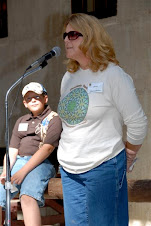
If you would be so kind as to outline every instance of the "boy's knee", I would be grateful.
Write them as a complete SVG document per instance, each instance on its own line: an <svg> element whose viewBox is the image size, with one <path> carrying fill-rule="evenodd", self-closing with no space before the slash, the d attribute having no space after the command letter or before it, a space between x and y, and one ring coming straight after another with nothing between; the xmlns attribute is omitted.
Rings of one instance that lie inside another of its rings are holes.
<svg viewBox="0 0 151 226"><path fill-rule="evenodd" d="M30 203L36 202L34 201L37 201L33 198L27 195L22 195L21 198L21 205L28 205L29 207Z"/></svg>

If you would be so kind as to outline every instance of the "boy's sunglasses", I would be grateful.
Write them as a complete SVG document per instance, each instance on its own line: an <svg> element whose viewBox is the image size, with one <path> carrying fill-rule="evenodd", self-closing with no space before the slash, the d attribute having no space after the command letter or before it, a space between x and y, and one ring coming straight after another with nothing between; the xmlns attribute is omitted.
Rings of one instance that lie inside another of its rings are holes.
<svg viewBox="0 0 151 226"><path fill-rule="evenodd" d="M80 36L84 36L82 34L76 31L71 31L67 33L65 32L63 35L63 39L67 38L65 37L68 36L68 39L71 40L75 40Z"/></svg>
<svg viewBox="0 0 151 226"><path fill-rule="evenodd" d="M28 103L34 98L36 100L41 100L42 96L43 95L35 95L33 96L25 97L25 101Z"/></svg>

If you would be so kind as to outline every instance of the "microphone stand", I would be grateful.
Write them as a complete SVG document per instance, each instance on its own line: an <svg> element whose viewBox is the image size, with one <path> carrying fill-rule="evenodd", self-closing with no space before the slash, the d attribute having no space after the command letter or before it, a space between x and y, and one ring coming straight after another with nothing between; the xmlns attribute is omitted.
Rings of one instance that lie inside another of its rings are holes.
<svg viewBox="0 0 151 226"><path fill-rule="evenodd" d="M11 91L25 78L31 74L32 74L44 68L47 64L48 63L44 60L39 66L33 69L28 72L27 72L12 85L9 89L6 94L5 101L6 119L6 133L5 137L6 149L6 180L5 184L6 194L6 204L5 221L5 225L7 226L11 226L11 212L10 195L11 189L10 172L10 167L9 150L9 124L10 120L8 112L8 98ZM30 67L29 67L25 70L27 71Z"/></svg>

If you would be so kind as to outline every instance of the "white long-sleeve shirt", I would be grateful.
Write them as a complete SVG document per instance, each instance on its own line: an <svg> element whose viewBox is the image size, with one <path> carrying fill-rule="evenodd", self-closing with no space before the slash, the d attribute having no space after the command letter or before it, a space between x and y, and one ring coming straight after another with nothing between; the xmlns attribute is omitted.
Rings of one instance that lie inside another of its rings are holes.
<svg viewBox="0 0 151 226"><path fill-rule="evenodd" d="M114 157L124 149L123 136L123 125L127 125L127 141L130 143L135 145L142 144L147 132L147 119L144 113L141 105L137 97L133 83L132 78L127 74L120 67L110 63L106 70L97 72L95 73L88 69L86 70L79 69L77 72L73 73L66 72L63 78L61 88L61 98L58 107L58 113L63 122L63 129L58 149L58 159L61 166L67 171L71 173L82 173L87 171Z"/></svg>

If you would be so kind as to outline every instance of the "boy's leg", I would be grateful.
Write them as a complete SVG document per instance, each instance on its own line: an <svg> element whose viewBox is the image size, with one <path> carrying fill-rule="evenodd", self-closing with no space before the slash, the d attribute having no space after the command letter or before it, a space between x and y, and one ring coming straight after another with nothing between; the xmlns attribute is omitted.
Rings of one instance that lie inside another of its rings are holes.
<svg viewBox="0 0 151 226"><path fill-rule="evenodd" d="M7 208L6 203L6 191L4 187L5 186L0 183L0 226L1 226L3 222L2 221L2 206L4 209ZM14 198L17 194L19 192L15 192L10 194L10 199Z"/></svg>
<svg viewBox="0 0 151 226"><path fill-rule="evenodd" d="M41 219L39 205L40 207L44 206L44 192L48 184L50 178L54 176L55 174L55 170L48 160L45 160L45 161L32 170L24 179L21 185L20 196L22 209L25 222L25 226L37 226L41 225ZM27 160L28 162L28 157ZM32 224L30 223L33 222Z"/></svg>
<svg viewBox="0 0 151 226"><path fill-rule="evenodd" d="M6 205L6 191L4 187L5 186L0 183L0 207L4 207L5 209Z"/></svg>
<svg viewBox="0 0 151 226"><path fill-rule="evenodd" d="M39 207L37 201L33 198L29 196L25 195L22 195L21 198L21 204L24 220L24 222L25 226L31 226L29 225L36 226L41 226L41 216Z"/></svg>
<svg viewBox="0 0 151 226"><path fill-rule="evenodd" d="M2 226L2 207L0 207L0 226Z"/></svg>

